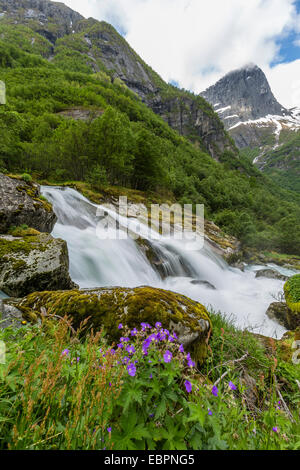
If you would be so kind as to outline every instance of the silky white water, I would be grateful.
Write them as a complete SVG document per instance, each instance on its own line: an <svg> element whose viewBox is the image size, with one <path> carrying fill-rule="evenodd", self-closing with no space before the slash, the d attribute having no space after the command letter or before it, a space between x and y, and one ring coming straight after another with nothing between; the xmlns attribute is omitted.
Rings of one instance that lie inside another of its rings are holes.
<svg viewBox="0 0 300 470"><path fill-rule="evenodd" d="M264 278L255 279L255 271L262 268L261 266L247 267L245 271L230 267L206 245L202 248L191 251L188 244L185 240L166 239L156 233L156 240L151 240L152 247L163 262L164 269L168 276L164 281L149 262L137 243L129 237L125 239L103 239L103 231L107 232L107 228L100 224L96 213L100 206L93 204L72 188L47 187L42 187L42 193L52 204L58 220L51 235L55 237L65 239L68 245L70 261L70 273L72 280L82 287L92 287L113 286L134 287L145 285L167 289L183 294L233 318L236 325L264 335L280 338L286 330L281 326L268 318L265 313L270 303L275 301L273 297L283 290L283 281ZM141 232L149 237L148 228L139 224L135 219L118 216L116 212L103 208L111 219L119 219L120 229L129 226L131 232ZM208 285L192 283L194 281L206 281L215 286L215 291ZM292 271L273 266L280 271L292 275Z"/></svg>

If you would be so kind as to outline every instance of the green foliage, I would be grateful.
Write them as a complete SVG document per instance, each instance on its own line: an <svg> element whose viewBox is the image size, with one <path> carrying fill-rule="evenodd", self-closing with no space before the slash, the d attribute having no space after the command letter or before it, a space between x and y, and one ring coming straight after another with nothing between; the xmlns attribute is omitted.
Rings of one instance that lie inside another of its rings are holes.
<svg viewBox="0 0 300 470"><path fill-rule="evenodd" d="M10 172L38 174L41 179L61 182L71 180L92 182L99 191L103 185L113 185L165 194L173 193L178 202L185 203L204 203L207 217L211 218L231 234L241 238L244 245L261 249L281 250L287 253L299 254L300 220L299 200L290 193L279 188L252 166L245 156L238 158L231 152L225 151L218 163L202 150L201 143L192 144L169 127L165 122L142 103L140 99L119 81L111 82L109 73L102 66L96 74L86 70L87 43L84 39L84 32L57 41L57 62L61 54L61 63L48 62L42 58L0 42L0 79L5 81L7 90L7 104L0 107L0 166ZM178 89L165 84L154 72L149 70L166 95L171 100L178 98ZM193 98L205 113L214 115L212 108L200 97ZM90 36L99 34L98 27L88 22ZM75 118L62 116L61 111L73 113ZM181 103L184 107L184 97L191 96L183 90ZM76 118L76 110L80 114L83 109L86 117ZM101 33L106 30L109 26L101 25Z"/></svg>
<svg viewBox="0 0 300 470"><path fill-rule="evenodd" d="M22 173L21 179L28 183L29 182L33 181L32 180L32 178L30 174L24 173L23 175Z"/></svg>
<svg viewBox="0 0 300 470"><path fill-rule="evenodd" d="M99 190L108 185L108 180L106 171L104 167L99 165L96 165L87 176L87 180L91 185L93 189L98 190Z"/></svg>
<svg viewBox="0 0 300 470"><path fill-rule="evenodd" d="M300 312L300 274L291 277L286 283L284 287L285 296L288 307L294 312L299 314Z"/></svg>
<svg viewBox="0 0 300 470"><path fill-rule="evenodd" d="M213 353L200 371L195 368L190 358L179 345L174 336L158 324L153 328L143 323L140 329L128 330L120 325L120 342L113 349L102 333L84 332L85 324L74 334L67 317L59 321L46 319L41 326L26 326L19 329L12 327L0 331L0 339L7 344L6 363L0 366L0 449L58 450L73 449L154 450L299 449L299 417L296 410L299 402L295 390L284 396L294 419L289 419L276 395L273 379L275 367L273 357L267 357L255 337L237 330L220 315L213 315L214 331L211 346ZM254 375L258 396L257 408L250 408L247 399L247 388L239 378L244 370ZM294 382L297 376L287 363L279 362L276 372L278 378L287 377ZM233 362L247 351L248 355L243 362Z"/></svg>
<svg viewBox="0 0 300 470"><path fill-rule="evenodd" d="M51 53L53 47L51 43L41 35L34 31L30 28L26 26L19 24L11 26L1 22L0 25L0 34L1 40L5 41L7 45L13 46L22 50L29 53L34 54L41 55L44 57L48 57Z"/></svg>
<svg viewBox="0 0 300 470"><path fill-rule="evenodd" d="M293 132L286 137L281 145L275 149L268 151L263 157L266 162L264 166L264 172L274 180L279 185L290 190L300 193L300 171L299 167L300 153L300 131L296 132Z"/></svg>

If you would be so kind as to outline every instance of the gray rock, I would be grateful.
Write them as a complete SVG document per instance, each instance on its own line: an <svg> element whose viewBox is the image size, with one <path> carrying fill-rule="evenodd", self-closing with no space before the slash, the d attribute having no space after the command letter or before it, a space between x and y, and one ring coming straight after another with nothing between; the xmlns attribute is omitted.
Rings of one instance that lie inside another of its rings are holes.
<svg viewBox="0 0 300 470"><path fill-rule="evenodd" d="M77 287L72 281L69 275L69 261L66 241L55 239L50 235L46 234L39 234L41 235L22 237L14 237L7 235L0 235L0 290L4 291L7 295L20 297L36 291L66 289Z"/></svg>
<svg viewBox="0 0 300 470"><path fill-rule="evenodd" d="M51 232L57 219L51 205L45 201L39 199L40 195L40 186L34 183L27 183L21 180L12 178L0 173L0 233L7 233L11 226L19 226L24 224L41 232Z"/></svg>
<svg viewBox="0 0 300 470"><path fill-rule="evenodd" d="M215 106L215 110L221 109L220 116L223 121L226 128L228 129L238 122L258 119L264 117L269 114L283 116L289 111L279 104L272 92L270 86L264 73L258 66L251 64L239 69L231 72L227 74L214 85L210 87L201 94L208 102Z"/></svg>
<svg viewBox="0 0 300 470"><path fill-rule="evenodd" d="M245 264L242 262L235 262L237 263L233 263L232 266L233 267L238 269L242 271L243 273L245 270Z"/></svg>
<svg viewBox="0 0 300 470"><path fill-rule="evenodd" d="M285 302L273 302L275 303L271 303L266 313L269 318L276 321L283 326L288 329L291 330L295 329L296 327L293 321L294 316L290 310Z"/></svg>
<svg viewBox="0 0 300 470"><path fill-rule="evenodd" d="M22 312L15 307L15 306L11 304L7 304L3 299L0 299L0 328L7 328L11 326L18 328L22 327L22 320L23 322Z"/></svg>
<svg viewBox="0 0 300 470"><path fill-rule="evenodd" d="M279 172L284 176L288 170L294 174L296 166L295 160L299 159L297 152L297 142L291 140L288 148L283 149L284 143L280 143L281 132L285 133L283 142L287 142L287 136L294 138L295 129L300 129L300 121L296 109L287 109L280 104L274 96L264 72L257 66L252 63L246 66L228 73L215 84L200 94L213 106L238 148L260 148L258 152L253 155L253 163L262 171L270 175ZM289 129L293 123L293 130Z"/></svg>
<svg viewBox="0 0 300 470"><path fill-rule="evenodd" d="M262 269L257 272L255 277L258 278L262 278L276 279L284 281L286 281L288 280L288 276L285 276L281 274L277 271L273 269Z"/></svg>
<svg viewBox="0 0 300 470"><path fill-rule="evenodd" d="M212 290L216 290L216 287L214 285L207 281L199 280L193 280L192 279L191 284L196 285L202 285Z"/></svg>

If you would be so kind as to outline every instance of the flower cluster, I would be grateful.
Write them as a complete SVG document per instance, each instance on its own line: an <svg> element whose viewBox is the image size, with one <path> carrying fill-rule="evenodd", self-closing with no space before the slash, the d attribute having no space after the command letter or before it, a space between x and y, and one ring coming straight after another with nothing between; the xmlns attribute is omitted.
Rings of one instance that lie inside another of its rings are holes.
<svg viewBox="0 0 300 470"><path fill-rule="evenodd" d="M148 358L148 363L152 363L150 352L154 350L159 351L160 357L159 362L169 364L174 360L180 360L182 367L187 366L191 368L195 367L195 363L192 359L189 353L185 354L184 347L178 340L176 332L171 332L167 329L163 328L161 322L156 322L153 328L149 323L143 322L140 325L140 329L134 328L130 330L120 323L118 328L125 335L120 337L119 342L116 347L125 354L122 359L122 363L126 365L128 374L133 378L136 374L140 363L142 364L145 359ZM185 389L191 389L191 385ZM149 377L152 378L152 373Z"/></svg>

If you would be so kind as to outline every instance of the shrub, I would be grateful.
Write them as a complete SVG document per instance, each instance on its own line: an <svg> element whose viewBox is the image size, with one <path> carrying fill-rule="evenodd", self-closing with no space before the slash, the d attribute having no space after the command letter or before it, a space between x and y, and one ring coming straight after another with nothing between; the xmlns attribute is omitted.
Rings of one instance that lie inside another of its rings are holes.
<svg viewBox="0 0 300 470"><path fill-rule="evenodd" d="M22 180L23 180L28 183L32 181L32 178L30 174L25 173L21 175Z"/></svg>

